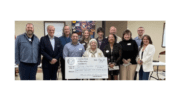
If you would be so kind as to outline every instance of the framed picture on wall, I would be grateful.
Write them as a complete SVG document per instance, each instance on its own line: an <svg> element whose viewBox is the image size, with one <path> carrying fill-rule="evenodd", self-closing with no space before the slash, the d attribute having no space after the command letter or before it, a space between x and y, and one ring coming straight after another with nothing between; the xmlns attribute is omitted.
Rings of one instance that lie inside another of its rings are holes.
<svg viewBox="0 0 180 101"><path fill-rule="evenodd" d="M63 21L44 21L44 35L47 35L48 34L47 29L48 24L49 25L53 25L55 27L55 31L54 36L58 37L62 36L63 30L64 25L65 27L65 22Z"/></svg>
<svg viewBox="0 0 180 101"><path fill-rule="evenodd" d="M165 48L166 46L166 37L165 28L165 24L164 22L163 30L162 43L162 47Z"/></svg>

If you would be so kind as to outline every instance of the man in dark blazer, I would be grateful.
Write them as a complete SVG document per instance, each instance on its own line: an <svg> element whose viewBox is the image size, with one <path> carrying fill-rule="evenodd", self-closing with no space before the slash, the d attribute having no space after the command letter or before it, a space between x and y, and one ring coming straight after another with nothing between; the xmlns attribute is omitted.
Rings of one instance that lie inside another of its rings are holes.
<svg viewBox="0 0 180 101"><path fill-rule="evenodd" d="M62 51L62 48L59 38L55 37L54 34L55 29L54 26L50 25L47 28L48 35L45 36L41 38L40 43L40 49L42 56L43 54L42 64L43 76L43 80L57 80L57 72L59 64L59 58L63 56L61 55Z"/></svg>

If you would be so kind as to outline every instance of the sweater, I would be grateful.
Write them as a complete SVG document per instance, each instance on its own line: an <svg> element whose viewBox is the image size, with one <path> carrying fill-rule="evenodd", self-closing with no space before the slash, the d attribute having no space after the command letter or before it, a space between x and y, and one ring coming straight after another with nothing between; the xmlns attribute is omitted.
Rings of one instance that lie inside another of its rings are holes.
<svg viewBox="0 0 180 101"><path fill-rule="evenodd" d="M125 60L130 59L131 59L130 63L133 64L137 64L136 59L136 58L138 54L138 48L137 44L135 40L129 39L131 40L124 40L119 43L122 47L122 57L120 61L121 64L123 64L122 58L123 59L127 59Z"/></svg>

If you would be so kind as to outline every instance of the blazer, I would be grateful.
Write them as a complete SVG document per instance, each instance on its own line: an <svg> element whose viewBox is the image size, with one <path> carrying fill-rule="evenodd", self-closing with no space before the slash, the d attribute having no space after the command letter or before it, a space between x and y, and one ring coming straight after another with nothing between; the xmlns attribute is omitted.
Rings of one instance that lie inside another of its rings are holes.
<svg viewBox="0 0 180 101"><path fill-rule="evenodd" d="M153 57L155 53L155 49L154 45L150 44L146 47L146 48L143 53L143 58L141 58L142 52L142 48L140 49L139 54L136 59L137 62L139 58L141 60L143 61L143 65L142 68L143 66L143 71L146 72L154 71L153 70ZM137 71L139 71L141 66L142 65L138 64L136 70Z"/></svg>
<svg viewBox="0 0 180 101"><path fill-rule="evenodd" d="M113 62L117 64L115 65L120 65L120 61L122 56L122 48L120 44L115 43L113 47L113 50L111 54L111 49L109 44L105 46L104 51L103 52L105 57L107 57L108 63L111 62Z"/></svg>
<svg viewBox="0 0 180 101"><path fill-rule="evenodd" d="M98 38L96 38L99 50L100 49L103 53L103 51L105 47L108 43L108 42L107 38L103 38L101 45L100 47L99 44Z"/></svg>
<svg viewBox="0 0 180 101"><path fill-rule="evenodd" d="M59 58L63 56L61 54L62 52L62 46L60 42L59 38L58 38L54 36L55 43L54 50L53 52L52 46L50 42L50 40L47 34L46 36L42 37L40 41L40 52L43 56L42 62L42 66L43 68L47 68L49 64L50 65L51 65L50 62L52 59L52 58L56 58L57 60L57 62L53 65L55 66L59 66Z"/></svg>

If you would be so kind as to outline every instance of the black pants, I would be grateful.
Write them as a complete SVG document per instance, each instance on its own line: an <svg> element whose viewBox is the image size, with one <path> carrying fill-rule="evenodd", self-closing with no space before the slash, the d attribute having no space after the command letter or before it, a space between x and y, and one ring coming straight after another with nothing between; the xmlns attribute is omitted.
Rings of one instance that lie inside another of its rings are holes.
<svg viewBox="0 0 180 101"><path fill-rule="evenodd" d="M135 73L134 80L138 79L137 78L137 70Z"/></svg>
<svg viewBox="0 0 180 101"><path fill-rule="evenodd" d="M20 62L19 67L19 71L20 79L23 80L36 80L36 78L37 68L38 64L30 63L26 63Z"/></svg>
<svg viewBox="0 0 180 101"><path fill-rule="evenodd" d="M50 65L46 66L46 68L43 67L42 69L43 71L43 80L57 80L57 74L58 66L56 66L49 64Z"/></svg>
<svg viewBox="0 0 180 101"><path fill-rule="evenodd" d="M61 59L61 70L62 76L62 80L66 80L65 77L65 61L62 57Z"/></svg>

